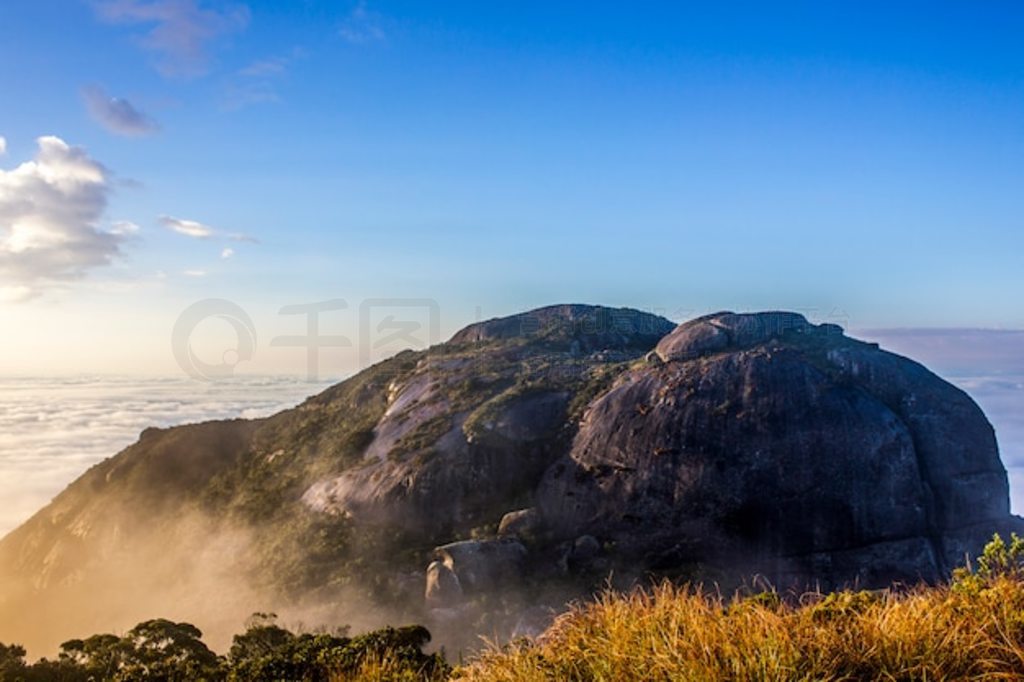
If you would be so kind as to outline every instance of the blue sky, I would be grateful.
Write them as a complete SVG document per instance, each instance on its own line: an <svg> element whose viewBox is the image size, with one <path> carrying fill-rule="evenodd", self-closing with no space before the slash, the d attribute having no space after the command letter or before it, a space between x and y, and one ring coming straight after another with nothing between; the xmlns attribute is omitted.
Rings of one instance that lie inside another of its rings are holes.
<svg viewBox="0 0 1024 682"><path fill-rule="evenodd" d="M438 301L445 334L471 320L556 302L592 302L652 309L679 320L708 310L786 308L857 327L1024 328L1024 217L1024 7L1020 3L864 2L749 3L451 2L215 2L211 0L9 0L0 9L0 135L5 141L0 180L0 325L5 331L0 372L170 371L170 329L185 306L210 296L235 301L253 316L261 345L253 369L278 370L305 366L295 349L268 349L270 336L295 332L296 320L277 313L285 305L344 298L349 307L322 324L356 342L330 360L339 372L358 365L359 305L370 298L429 298ZM225 329L209 328L207 346L215 350Z"/></svg>

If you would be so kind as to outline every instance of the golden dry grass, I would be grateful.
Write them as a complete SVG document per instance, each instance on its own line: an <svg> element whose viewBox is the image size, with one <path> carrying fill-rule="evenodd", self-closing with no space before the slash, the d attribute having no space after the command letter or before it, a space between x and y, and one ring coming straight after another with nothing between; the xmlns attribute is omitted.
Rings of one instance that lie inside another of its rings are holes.
<svg viewBox="0 0 1024 682"><path fill-rule="evenodd" d="M1010 556L1001 542L978 572L961 571L951 584L899 592L845 592L807 595L796 604L787 603L770 593L726 601L714 594L688 586L661 585L623 595L609 592L593 603L579 605L564 615L536 642L523 641L500 649L492 648L455 673L455 679L518 682L549 680L620 682L666 680L1024 680L1024 581L1018 555ZM1024 548L1015 538L1016 552Z"/></svg>

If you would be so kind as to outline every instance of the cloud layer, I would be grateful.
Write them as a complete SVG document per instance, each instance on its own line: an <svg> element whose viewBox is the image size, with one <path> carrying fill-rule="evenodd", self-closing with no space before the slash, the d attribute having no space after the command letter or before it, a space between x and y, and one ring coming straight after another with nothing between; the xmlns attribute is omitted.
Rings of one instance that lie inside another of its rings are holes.
<svg viewBox="0 0 1024 682"><path fill-rule="evenodd" d="M158 55L157 68L164 76L191 77L202 75L208 70L210 45L214 40L232 32L245 28L251 15L246 5L230 5L217 10L198 0L99 0L93 4L100 18L111 23L142 26L147 30L139 39L142 46Z"/></svg>
<svg viewBox="0 0 1024 682"><path fill-rule="evenodd" d="M70 146L58 137L49 136L38 138L38 150L34 160L24 163L9 171L0 170L0 298L8 300L29 298L54 284L80 278L90 270L107 265L120 254L120 244L128 237L124 233L101 230L100 225L112 188L110 172L80 148Z"/></svg>
<svg viewBox="0 0 1024 682"><path fill-rule="evenodd" d="M894 329L864 330L854 334L880 342L883 347L919 359L932 369L944 375L969 376L979 373L1015 373L1024 374L1024 330L1011 330L956 328L949 329L937 328L915 329Z"/></svg>
<svg viewBox="0 0 1024 682"><path fill-rule="evenodd" d="M127 100L122 98L112 97L102 88L98 86L91 86L83 89L82 94L89 112L92 117L105 128L114 134L131 137L145 136L157 132L159 127L153 119L139 110Z"/></svg>
<svg viewBox="0 0 1024 682"><path fill-rule="evenodd" d="M133 442L144 428L224 418L265 416L295 404L324 387L289 378L239 378L202 385L188 379L0 379L0 500L0 537L50 501L53 496L92 465L114 454Z"/></svg>

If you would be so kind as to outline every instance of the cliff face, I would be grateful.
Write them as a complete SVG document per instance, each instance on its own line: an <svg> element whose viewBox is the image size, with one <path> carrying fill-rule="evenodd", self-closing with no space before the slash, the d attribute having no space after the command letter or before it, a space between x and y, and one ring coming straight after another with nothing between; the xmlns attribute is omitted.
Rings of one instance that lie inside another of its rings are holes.
<svg viewBox="0 0 1024 682"><path fill-rule="evenodd" d="M914 362L845 337L838 327L809 325L800 315L781 313L742 315L724 313L683 324L659 343L647 366L632 369L588 408L569 455L549 471L540 491L541 509L553 525L614 539L624 553L664 567L686 560L750 566L780 581L820 581L827 586L854 580L871 585L894 581L936 580L964 559L963 553L1010 524L1008 486L991 425L967 395Z"/></svg>
<svg viewBox="0 0 1024 682"><path fill-rule="evenodd" d="M314 483L304 494L305 504L319 513L344 515L355 521L374 524L391 523L421 537L439 542L494 522L517 503L529 502L544 470L564 452L572 435L571 429L588 398L652 346L673 327L667 320L635 311L566 304L472 325L456 334L448 344L417 357L410 371L388 385L387 407L368 435L360 465Z"/></svg>
<svg viewBox="0 0 1024 682"><path fill-rule="evenodd" d="M635 577L649 572L700 577L760 573L791 584L936 580L994 533L1016 527L992 429L971 398L911 361L845 337L837 326L811 326L799 314L714 315L680 325L637 311L567 304L473 325L429 351L400 353L284 413L263 420L219 422L144 432L138 443L86 473L30 521L0 542L0 640L17 639L45 649L65 638L132 624L145 617L173 616L232 631L251 610L337 604L334 622L375 623L360 618L385 603L391 610L379 617L453 624L485 595L524 595L553 603L601 583L608 571ZM542 595L555 582L565 589Z"/></svg>

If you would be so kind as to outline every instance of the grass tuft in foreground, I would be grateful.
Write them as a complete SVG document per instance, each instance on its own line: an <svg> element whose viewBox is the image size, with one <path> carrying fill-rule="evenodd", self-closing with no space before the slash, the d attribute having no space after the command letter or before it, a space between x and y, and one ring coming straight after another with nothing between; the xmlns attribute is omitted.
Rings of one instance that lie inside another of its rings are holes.
<svg viewBox="0 0 1024 682"><path fill-rule="evenodd" d="M521 642L488 652L455 673L457 679L518 682L537 680L617 681L684 680L862 680L1024 679L1024 540L1014 536L1009 546L996 536L973 569L960 569L948 585L899 591L846 591L827 595L808 594L793 605L770 592L728 602L702 589L665 583L653 589L624 594L607 593L594 603L581 605L566 613L536 642Z"/></svg>

